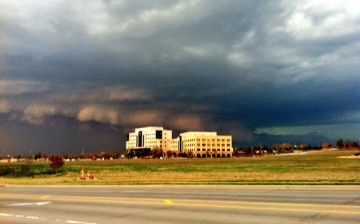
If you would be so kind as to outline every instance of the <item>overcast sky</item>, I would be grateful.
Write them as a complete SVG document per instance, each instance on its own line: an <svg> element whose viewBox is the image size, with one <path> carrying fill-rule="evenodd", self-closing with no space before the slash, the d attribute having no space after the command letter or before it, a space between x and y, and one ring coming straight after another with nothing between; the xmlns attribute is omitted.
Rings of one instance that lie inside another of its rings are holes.
<svg viewBox="0 0 360 224"><path fill-rule="evenodd" d="M50 1L28 0L0 0L0 149L3 154L14 154L34 152L57 153L61 152L80 153L83 149L88 152L115 151L125 149L125 135L136 127L149 126L161 126L179 132L195 130L216 131L220 134L231 134L236 145L269 145L282 142L320 144L327 141L334 142L338 138L360 140L360 2L352 0L277 1L235 0L214 1L208 0L154 0L150 1L118 0L54 0Z"/></svg>

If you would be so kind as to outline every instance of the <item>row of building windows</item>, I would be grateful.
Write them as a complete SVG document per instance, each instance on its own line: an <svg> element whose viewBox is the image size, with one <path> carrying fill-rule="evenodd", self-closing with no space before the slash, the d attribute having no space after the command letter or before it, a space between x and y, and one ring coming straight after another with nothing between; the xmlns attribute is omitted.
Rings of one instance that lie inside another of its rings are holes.
<svg viewBox="0 0 360 224"><path fill-rule="evenodd" d="M231 157L231 154L217 154L215 155L210 155L213 157ZM209 155L205 154L197 154L194 156L200 158L201 157L206 158L204 157L209 157Z"/></svg>
<svg viewBox="0 0 360 224"><path fill-rule="evenodd" d="M224 146L222 147L227 146L228 146L229 148L230 144L225 144L227 145L223 144L215 144L217 145L213 144L195 144L197 145L193 144L184 144L185 147L198 146L198 147L203 146L214 146L212 147L219 146L217 147Z"/></svg>
<svg viewBox="0 0 360 224"><path fill-rule="evenodd" d="M214 152L218 151L222 151L222 152L226 151L230 152L232 150L228 148L229 149L201 149L197 148L199 149L187 149L187 151L193 151L191 152L199 151L197 152L202 151L209 151L207 152L211 151Z"/></svg>
<svg viewBox="0 0 360 224"><path fill-rule="evenodd" d="M212 141L210 142L219 141L225 141L230 142L230 141L229 137L228 139L221 138L223 139L216 138L218 139L210 138L208 139L197 139L196 138L196 142L207 141ZM191 142L195 141L195 139L185 139L182 141L187 142Z"/></svg>

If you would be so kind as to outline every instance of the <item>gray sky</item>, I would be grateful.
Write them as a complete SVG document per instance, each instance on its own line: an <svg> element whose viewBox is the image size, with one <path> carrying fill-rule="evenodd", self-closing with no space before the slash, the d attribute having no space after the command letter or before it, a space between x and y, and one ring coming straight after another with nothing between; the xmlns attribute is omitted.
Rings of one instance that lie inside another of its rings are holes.
<svg viewBox="0 0 360 224"><path fill-rule="evenodd" d="M4 153L26 153L30 151L55 153L62 152L79 153L83 149L89 151L115 151L124 149L126 132L131 131L136 127L152 125L163 126L178 132L195 130L216 131L220 134L232 134L237 145L273 144L282 142L319 144L326 141L334 141L339 138L358 140L360 136L360 2L351 0L282 1L226 0L221 2L208 0L150 1L105 0L101 1L63 0L41 1L0 0L0 150Z"/></svg>

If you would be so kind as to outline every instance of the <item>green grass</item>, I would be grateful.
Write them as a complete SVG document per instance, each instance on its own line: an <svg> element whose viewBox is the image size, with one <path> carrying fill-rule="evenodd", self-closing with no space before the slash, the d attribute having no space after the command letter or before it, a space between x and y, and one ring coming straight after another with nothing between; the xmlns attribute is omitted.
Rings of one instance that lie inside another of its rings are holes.
<svg viewBox="0 0 360 224"><path fill-rule="evenodd" d="M21 175L21 168L24 164L20 163L8 164L0 164L0 170L8 168L16 170L17 174L12 176L0 177L0 184L116 184L170 184L174 183L187 184L212 184L216 183L225 184L341 184L360 184L360 159L340 159L339 156L346 156L353 155L355 151L321 151L323 152L310 153L305 155L281 156L269 156L249 158L224 158L202 159L175 159L153 160L144 159L130 160L67 162L59 172L64 175L58 176L49 175L51 171L48 163L31 163L31 173L27 175ZM83 168L86 172L90 170L98 180L91 182L80 182L76 179L80 176L80 172Z"/></svg>
<svg viewBox="0 0 360 224"><path fill-rule="evenodd" d="M65 166L67 170L80 171L83 166L95 171L104 170L119 172L135 171L138 172L196 172L203 172L207 173L212 172L242 172L240 171L250 172L254 171L259 172L277 172L279 173L288 172L327 171L360 171L359 160L353 159L346 160L336 158L340 155L350 155L354 152L335 152L327 154L290 156L269 156L253 158L234 158L230 159L226 158L202 159L186 159L150 160L136 160L114 161L75 163L69 163Z"/></svg>

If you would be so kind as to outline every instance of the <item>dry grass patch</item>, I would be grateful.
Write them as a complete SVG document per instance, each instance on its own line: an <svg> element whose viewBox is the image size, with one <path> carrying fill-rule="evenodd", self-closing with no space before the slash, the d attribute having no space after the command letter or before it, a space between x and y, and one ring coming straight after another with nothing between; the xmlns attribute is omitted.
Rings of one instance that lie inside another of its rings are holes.
<svg viewBox="0 0 360 224"><path fill-rule="evenodd" d="M292 156L270 156L251 158L178 159L150 160L143 159L133 160L102 161L76 162L66 163L63 169L65 175L55 176L49 176L43 175L30 178L0 178L0 184L44 184L48 185L55 184L136 184L159 183L245 183L249 182L264 183L285 183L289 182L300 183L320 183L324 182L335 183L345 183L360 184L360 160L356 159L340 159L339 157L344 156L348 157L354 154L354 151L324 151ZM80 172L82 168L89 170L94 174L96 180L92 181L79 181Z"/></svg>

